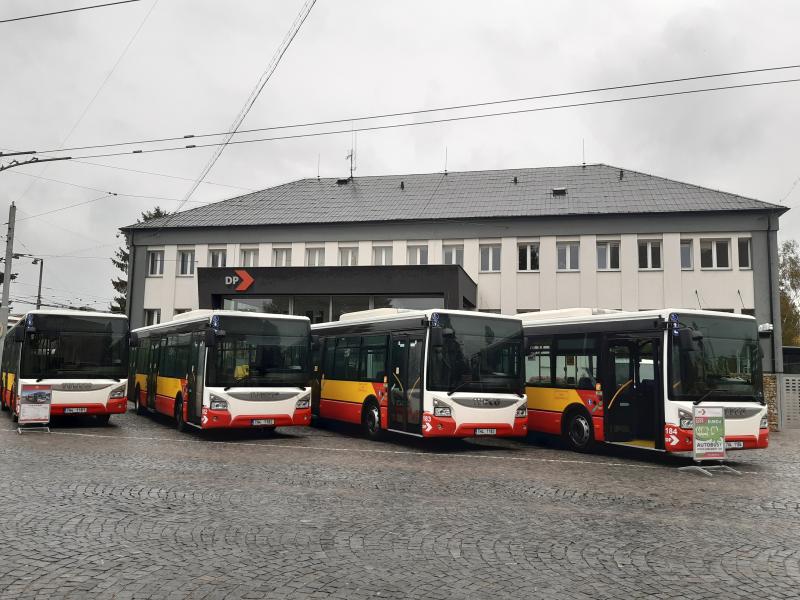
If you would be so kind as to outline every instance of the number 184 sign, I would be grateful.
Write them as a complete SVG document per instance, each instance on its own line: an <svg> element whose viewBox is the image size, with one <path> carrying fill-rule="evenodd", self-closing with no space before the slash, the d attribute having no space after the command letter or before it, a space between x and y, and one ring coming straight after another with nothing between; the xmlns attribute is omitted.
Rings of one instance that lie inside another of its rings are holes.
<svg viewBox="0 0 800 600"><path fill-rule="evenodd" d="M693 456L695 460L718 460L725 459L725 420L723 407L693 406L694 432Z"/></svg>

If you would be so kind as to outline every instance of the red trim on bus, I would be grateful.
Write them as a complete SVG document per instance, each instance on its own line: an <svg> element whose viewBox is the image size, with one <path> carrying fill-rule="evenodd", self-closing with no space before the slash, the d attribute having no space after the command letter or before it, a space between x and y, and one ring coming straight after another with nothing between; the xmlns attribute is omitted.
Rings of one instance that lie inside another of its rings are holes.
<svg viewBox="0 0 800 600"><path fill-rule="evenodd" d="M92 403L51 404L50 412L52 416L58 416L65 415L70 416L91 415L122 414L126 412L127 408L127 398L108 400L107 405ZM67 413L63 412L68 408L87 408L86 412L78 413Z"/></svg>
<svg viewBox="0 0 800 600"><path fill-rule="evenodd" d="M359 403L333 400L321 398L319 408L321 417L353 423L357 425L361 423L362 408L363 404ZM381 413L382 426L384 422L388 423L388 414L385 407L381 407Z"/></svg>
<svg viewBox="0 0 800 600"><path fill-rule="evenodd" d="M682 429L672 424L666 424L664 429L665 437L665 450L668 452L693 452L693 430ZM769 429L760 429L758 435L742 436L725 436L725 442L742 442L742 448L727 448L726 451L745 449L756 449L767 448L769 444Z"/></svg>
<svg viewBox="0 0 800 600"><path fill-rule="evenodd" d="M475 429L496 429L496 434L488 437L525 437L528 432L528 423L526 418L516 418L513 426L506 423L463 423L457 426L454 419L450 417L436 417L425 411L423 415L422 437L476 437Z"/></svg>
<svg viewBox="0 0 800 600"><path fill-rule="evenodd" d="M229 428L260 428L264 425L252 425L253 419L274 419L274 427L283 426L296 426L309 425L311 418L311 409L296 409L293 415L282 414L280 415L264 414L252 415L239 415L232 419L229 411L219 410L213 410L204 408L202 429Z"/></svg>
<svg viewBox="0 0 800 600"><path fill-rule="evenodd" d="M559 411L552 411L536 410L528 409L528 430L559 435L562 433L562 419L563 413Z"/></svg>
<svg viewBox="0 0 800 600"><path fill-rule="evenodd" d="M605 442L604 433L604 417L602 416L593 415L592 419L594 435L594 439L599 442Z"/></svg>
<svg viewBox="0 0 800 600"><path fill-rule="evenodd" d="M155 411L170 417L174 416L175 412L175 399L167 396L156 394L155 399Z"/></svg>

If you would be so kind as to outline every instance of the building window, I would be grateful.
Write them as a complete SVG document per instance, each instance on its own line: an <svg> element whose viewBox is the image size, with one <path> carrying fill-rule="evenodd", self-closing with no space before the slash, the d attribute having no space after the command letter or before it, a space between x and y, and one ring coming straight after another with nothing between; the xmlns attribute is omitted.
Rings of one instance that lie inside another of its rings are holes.
<svg viewBox="0 0 800 600"><path fill-rule="evenodd" d="M240 252L240 262L241 266L246 267L254 267L258 266L258 259L259 253L258 249L251 249L243 248Z"/></svg>
<svg viewBox="0 0 800 600"><path fill-rule="evenodd" d="M751 260L751 238L738 238L738 263L740 269L752 269Z"/></svg>
<svg viewBox="0 0 800 600"><path fill-rule="evenodd" d="M730 244L729 240L700 240L701 266L702 269L730 269Z"/></svg>
<svg viewBox="0 0 800 600"><path fill-rule="evenodd" d="M147 251L148 276L159 276L163 275L164 259L164 250Z"/></svg>
<svg viewBox="0 0 800 600"><path fill-rule="evenodd" d="M278 267L291 267L291 248L273 248L273 266Z"/></svg>
<svg viewBox="0 0 800 600"><path fill-rule="evenodd" d="M325 251L323 247L317 247L315 248L306 248L306 266L315 267L319 267L324 266L325 262Z"/></svg>
<svg viewBox="0 0 800 600"><path fill-rule="evenodd" d="M144 309L144 320L146 326L159 324L161 320L161 309Z"/></svg>
<svg viewBox="0 0 800 600"><path fill-rule="evenodd" d="M179 250L177 255L178 267L178 276L193 276L195 269L195 250Z"/></svg>
<svg viewBox="0 0 800 600"><path fill-rule="evenodd" d="M682 240L680 243L680 248L681 270L693 270L693 240Z"/></svg>
<svg viewBox="0 0 800 600"><path fill-rule="evenodd" d="M480 272L500 272L501 246L498 244L493 244L491 245L480 245Z"/></svg>
<svg viewBox="0 0 800 600"><path fill-rule="evenodd" d="M539 271L539 243L524 243L518 245L518 271Z"/></svg>
<svg viewBox="0 0 800 600"><path fill-rule="evenodd" d="M661 241L639 241L638 247L639 263L639 270L658 270L662 268L661 253Z"/></svg>
<svg viewBox="0 0 800 600"><path fill-rule="evenodd" d="M407 264L412 265L428 265L428 245L414 245L412 246L408 246L407 251Z"/></svg>
<svg viewBox="0 0 800 600"><path fill-rule="evenodd" d="M339 266L358 266L358 247L339 247Z"/></svg>
<svg viewBox="0 0 800 600"><path fill-rule="evenodd" d="M392 246L377 246L373 248L373 265L380 266L390 266L392 263Z"/></svg>
<svg viewBox="0 0 800 600"><path fill-rule="evenodd" d="M755 317L755 309L742 308L741 310L741 314Z"/></svg>
<svg viewBox="0 0 800 600"><path fill-rule="evenodd" d="M557 270L562 271L579 271L579 250L580 246L579 242L559 242L557 245Z"/></svg>
<svg viewBox="0 0 800 600"><path fill-rule="evenodd" d="M601 271L615 270L619 270L620 266L619 265L620 243L616 241L609 242L597 242L597 269Z"/></svg>
<svg viewBox="0 0 800 600"><path fill-rule="evenodd" d="M175 316L189 312L192 309L186 308L176 308L173 313Z"/></svg>
<svg viewBox="0 0 800 600"><path fill-rule="evenodd" d="M464 246L459 244L460 245L443 245L443 264L454 265L459 265L463 267L464 251Z"/></svg>
<svg viewBox="0 0 800 600"><path fill-rule="evenodd" d="M209 260L208 262L210 267L225 267L226 265L227 253L225 249L209 249Z"/></svg>

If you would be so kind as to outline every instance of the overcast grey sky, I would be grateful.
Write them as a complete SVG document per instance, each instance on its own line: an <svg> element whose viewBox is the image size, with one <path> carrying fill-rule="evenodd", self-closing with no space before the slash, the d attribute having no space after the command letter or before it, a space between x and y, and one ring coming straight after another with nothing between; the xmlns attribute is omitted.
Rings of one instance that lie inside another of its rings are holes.
<svg viewBox="0 0 800 600"><path fill-rule="evenodd" d="M312 121L475 102L703 74L800 63L795 25L800 21L800 3L737 1L523 1L519 2L320 0L244 123L244 128ZM303 1L209 0L145 0L120 6L0 24L0 149L39 149L225 130L232 122L302 6ZM586 162L601 162L794 206L800 204L798 145L800 129L800 83L780 85L358 134L358 175L442 171L447 150L450 171L579 164L584 139ZM181 199L192 181L70 162L19 168L0 173L0 209L4 217L12 200L19 206L16 251L45 255L44 301L80 299L102 308L114 294L108 280L116 273L108 260L118 242L116 231L156 204L173 210L178 202L117 196L38 218L22 218L101 196L95 191L29 177L24 173L120 193ZM318 158L322 177L346 175L350 134L229 146L207 180L238 187L204 184L194 193L193 201L212 201L317 174ZM97 159L92 162L192 179L200 173L214 149ZM6 0L0 4L0 19L97 3L77 0ZM662 87L658 91L800 77L799 70ZM35 296L37 267L19 260L12 298ZM790 211L782 220L782 238L800 237L800 211ZM601 99L635 94L617 91L579 99ZM550 99L517 107L563 103ZM28 307L17 300L15 311Z"/></svg>

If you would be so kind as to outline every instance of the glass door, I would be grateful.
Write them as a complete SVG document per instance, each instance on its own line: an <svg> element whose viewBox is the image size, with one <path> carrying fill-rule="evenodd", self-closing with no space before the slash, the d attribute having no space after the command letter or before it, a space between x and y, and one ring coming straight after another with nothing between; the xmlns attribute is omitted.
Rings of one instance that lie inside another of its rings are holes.
<svg viewBox="0 0 800 600"><path fill-rule="evenodd" d="M422 399L423 382L422 381L425 340L425 331L392 333L390 347L390 356L388 414L389 428L410 433L421 433Z"/></svg>

